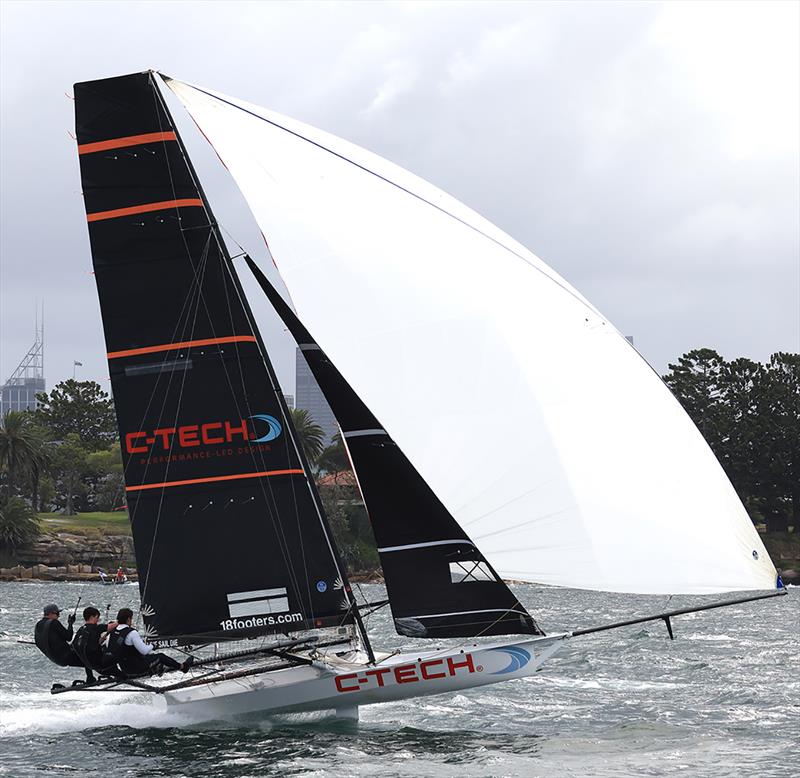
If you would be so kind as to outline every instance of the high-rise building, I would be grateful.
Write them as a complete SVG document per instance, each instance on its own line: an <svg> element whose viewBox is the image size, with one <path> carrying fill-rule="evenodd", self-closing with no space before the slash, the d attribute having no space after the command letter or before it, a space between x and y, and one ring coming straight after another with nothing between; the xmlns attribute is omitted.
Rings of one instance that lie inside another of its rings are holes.
<svg viewBox="0 0 800 778"><path fill-rule="evenodd" d="M0 417L9 411L16 411L33 410L36 406L36 394L45 391L46 387L43 368L44 354L44 327L42 322L41 328L37 319L35 341L12 375L0 388Z"/></svg>
<svg viewBox="0 0 800 778"><path fill-rule="evenodd" d="M296 351L296 408L306 410L316 424L322 428L325 438L325 445L329 444L333 436L339 431L337 422L299 347Z"/></svg>

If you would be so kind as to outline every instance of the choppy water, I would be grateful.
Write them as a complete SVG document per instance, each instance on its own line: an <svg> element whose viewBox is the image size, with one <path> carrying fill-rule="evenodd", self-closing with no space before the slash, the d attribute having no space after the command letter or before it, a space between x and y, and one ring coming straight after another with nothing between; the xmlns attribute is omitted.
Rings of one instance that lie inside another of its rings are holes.
<svg viewBox="0 0 800 778"><path fill-rule="evenodd" d="M800 771L800 590L794 589L788 597L675 618L676 642L668 641L663 624L632 627L572 640L535 678L503 683L465 693L361 708L361 723L346 722L326 715L264 718L243 724L180 722L150 707L145 694L49 695L50 682L72 678L70 671L50 665L34 647L15 642L29 636L42 604L53 600L66 609L80 597L102 609L110 602L112 611L136 599L136 586L105 587L95 584L0 583L0 775L16 777L66 774L132 776L381 776L648 776L755 776L786 778ZM520 598L548 631L568 630L689 604L692 598L644 598L529 587L518 587ZM376 645L395 647L404 644L390 627L387 613L374 616L369 627ZM380 596L380 587L365 587L369 598Z"/></svg>

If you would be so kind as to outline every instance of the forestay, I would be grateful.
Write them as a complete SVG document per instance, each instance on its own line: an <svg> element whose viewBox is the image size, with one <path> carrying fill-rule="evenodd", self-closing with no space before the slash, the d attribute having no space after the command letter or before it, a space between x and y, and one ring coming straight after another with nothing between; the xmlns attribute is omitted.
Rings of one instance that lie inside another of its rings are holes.
<svg viewBox="0 0 800 778"><path fill-rule="evenodd" d="M127 504L132 524L144 621L149 635L160 640L239 637L333 625L353 620L343 575L279 389L208 206L185 157L181 142L150 73L76 84L75 90L77 136L85 204L124 462Z"/></svg>
<svg viewBox="0 0 800 778"><path fill-rule="evenodd" d="M738 497L700 434L653 370L598 311L542 261L471 210L421 179L354 145L260 107L169 79L168 83L229 169L252 209L302 322L443 503L503 577L584 588L645 593L702 593L775 587L776 572Z"/></svg>

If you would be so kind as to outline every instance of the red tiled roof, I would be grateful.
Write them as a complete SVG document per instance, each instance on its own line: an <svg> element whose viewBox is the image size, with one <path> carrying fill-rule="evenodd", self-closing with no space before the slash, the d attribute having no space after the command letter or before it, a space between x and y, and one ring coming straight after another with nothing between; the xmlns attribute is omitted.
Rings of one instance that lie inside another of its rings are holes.
<svg viewBox="0 0 800 778"><path fill-rule="evenodd" d="M356 487L357 485L354 473L350 470L344 470L333 473L328 473L317 480L318 487L330 487L339 486Z"/></svg>

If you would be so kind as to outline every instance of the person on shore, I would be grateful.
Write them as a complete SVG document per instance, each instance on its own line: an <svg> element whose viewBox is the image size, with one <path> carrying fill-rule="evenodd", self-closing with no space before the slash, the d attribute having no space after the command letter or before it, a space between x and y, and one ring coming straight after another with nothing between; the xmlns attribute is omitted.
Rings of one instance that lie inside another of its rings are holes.
<svg viewBox="0 0 800 778"><path fill-rule="evenodd" d="M93 679L93 675L81 659L73 650L70 644L73 634L74 614L68 615L68 629L59 621L60 609L56 604L48 604L43 609L43 618L39 620L35 626L34 635L35 644L44 655L52 662L63 667L80 667L85 669L87 673L87 682Z"/></svg>
<svg viewBox="0 0 800 778"><path fill-rule="evenodd" d="M111 622L107 624L99 623L100 611L90 605L83 610L84 624L78 630L72 641L72 649L81 660L86 671L88 682L94 682L93 670L103 674L112 669L104 664L102 643L108 634L116 628L118 622Z"/></svg>
<svg viewBox="0 0 800 778"><path fill-rule="evenodd" d="M166 654L155 652L153 646L144 642L138 632L132 626L133 611L128 608L121 608L117 615L117 626L109 635L106 653L107 660L117 664L121 672L128 676L162 674L166 671L181 670L186 673L194 662L194 657L190 656L182 664Z"/></svg>

